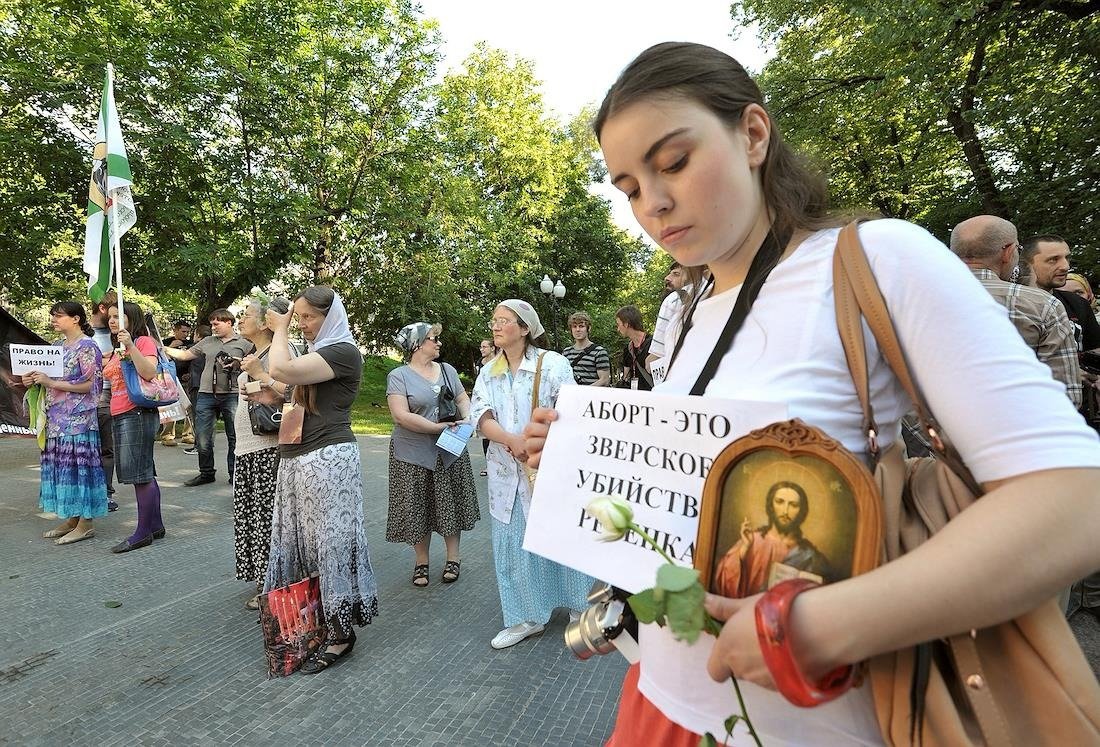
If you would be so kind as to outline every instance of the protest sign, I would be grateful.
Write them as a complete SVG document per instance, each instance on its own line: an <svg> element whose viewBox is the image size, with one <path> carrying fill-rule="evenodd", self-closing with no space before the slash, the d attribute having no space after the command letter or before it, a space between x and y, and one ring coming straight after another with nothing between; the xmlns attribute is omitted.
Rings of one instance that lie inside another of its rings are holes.
<svg viewBox="0 0 1100 747"><path fill-rule="evenodd" d="M788 418L786 404L728 400L615 389L563 386L556 405L560 417L552 426L542 455L523 548L632 592L652 586L662 558L633 533L617 542L598 542L600 526L583 508L597 495L620 495L632 503L636 521L680 564L692 566L704 482L714 459L725 445L755 429Z"/></svg>
<svg viewBox="0 0 1100 747"><path fill-rule="evenodd" d="M19 376L33 372L40 372L52 378L58 378L64 375L64 351L61 346L45 345L26 345L11 343L9 346L10 350L11 370L13 375Z"/></svg>

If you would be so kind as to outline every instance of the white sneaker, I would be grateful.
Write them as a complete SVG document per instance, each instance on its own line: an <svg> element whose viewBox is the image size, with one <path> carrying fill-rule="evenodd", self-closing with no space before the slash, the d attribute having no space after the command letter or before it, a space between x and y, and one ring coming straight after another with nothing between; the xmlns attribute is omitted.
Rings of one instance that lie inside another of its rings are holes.
<svg viewBox="0 0 1100 747"><path fill-rule="evenodd" d="M503 630L494 637L491 642L491 646L495 649L502 649L510 647L520 642L529 637L543 633L544 625L532 622L525 622L510 627Z"/></svg>

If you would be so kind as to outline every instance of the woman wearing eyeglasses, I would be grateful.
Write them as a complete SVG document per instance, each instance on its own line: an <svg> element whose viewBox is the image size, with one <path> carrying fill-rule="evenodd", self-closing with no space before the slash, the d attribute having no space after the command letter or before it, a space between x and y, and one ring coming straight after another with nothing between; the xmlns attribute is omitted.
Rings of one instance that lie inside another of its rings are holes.
<svg viewBox="0 0 1100 747"><path fill-rule="evenodd" d="M97 402L102 383L102 356L92 337L92 332L84 307L77 302L66 301L54 304L50 311L51 325L63 338L53 344L63 348L63 374L55 379L37 371L21 376L24 386L41 385L42 409L44 416L45 443L41 456L40 508L65 520L42 536L63 545L94 537L93 519L107 514L106 484L99 453Z"/></svg>
<svg viewBox="0 0 1100 747"><path fill-rule="evenodd" d="M492 520L493 552L505 628L490 641L493 648L504 649L542 632L554 609L562 607L577 611L587 605L586 597L592 578L524 550L521 545L531 504L531 488L524 466L527 457L522 432L532 412L536 374L539 380L537 406L553 406L562 385L575 384L571 366L562 355L539 347L544 331L536 312L528 302L511 298L497 306L489 326L500 354L482 369L475 384L471 419L491 442L488 451L488 487Z"/></svg>
<svg viewBox="0 0 1100 747"><path fill-rule="evenodd" d="M465 449L457 456L436 446L438 435L458 422L444 419L448 411L459 421L465 422L470 412L470 400L453 365L437 362L442 346L440 325L418 322L404 326L394 338L404 352L406 364L391 371L387 378L387 401L394 423L389 452L389 506L386 541L413 545L415 556L412 585L423 588L429 584L429 551L432 532L444 536L447 557L440 580L445 584L457 581L460 574L460 532L470 530L481 517L469 454Z"/></svg>

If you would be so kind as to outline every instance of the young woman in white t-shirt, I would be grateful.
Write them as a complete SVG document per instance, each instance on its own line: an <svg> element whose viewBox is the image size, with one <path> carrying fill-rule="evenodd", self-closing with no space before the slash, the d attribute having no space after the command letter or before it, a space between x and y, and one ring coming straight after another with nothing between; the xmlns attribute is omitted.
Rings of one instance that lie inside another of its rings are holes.
<svg viewBox="0 0 1100 747"><path fill-rule="evenodd" d="M809 683L842 666L918 643L1006 621L1038 606L1100 565L1099 442L994 302L957 258L924 230L900 220L882 220L862 225L859 232L911 368L933 411L987 494L920 548L869 573L797 595L786 630L798 672ZM754 81L734 59L701 44L665 43L646 50L626 68L605 99L594 125L613 184L624 193L647 233L692 273L699 299L686 334L682 316L669 329L668 349L683 335L680 353L656 392L687 394L697 380L759 251L773 235L778 261L703 395L783 402L794 416L818 427L859 455L867 450L860 409L835 325L831 259L841 221L828 216L825 186L781 139ZM882 744L868 685L856 688L817 708L795 708L779 693L759 646L753 609L760 595L733 600L710 595L706 608L725 624L719 637L688 647L654 626L641 627L641 664L629 670L612 744L694 745L705 730L722 735L724 718L739 711L727 678L739 677L752 721L765 745ZM883 449L899 436L899 420L911 405L878 351L869 341L870 387ZM554 411L539 409L525 432L529 463L536 464ZM698 268L708 265L714 282L700 283ZM731 744L752 744L740 725Z"/></svg>

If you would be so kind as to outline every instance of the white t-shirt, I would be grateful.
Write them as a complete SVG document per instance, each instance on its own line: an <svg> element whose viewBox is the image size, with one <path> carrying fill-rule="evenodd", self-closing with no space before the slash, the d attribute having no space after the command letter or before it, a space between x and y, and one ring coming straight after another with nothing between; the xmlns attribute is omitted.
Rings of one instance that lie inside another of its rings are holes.
<svg viewBox="0 0 1100 747"><path fill-rule="evenodd" d="M671 322L680 315L683 305L680 294L674 291L668 294L662 302L654 325L653 338L649 351L651 355L664 356L671 354L672 346L666 347L665 342ZM684 291L690 294L691 286L687 286ZM667 338L671 341L676 338Z"/></svg>
<svg viewBox="0 0 1100 747"><path fill-rule="evenodd" d="M239 397L234 417L236 440L234 452L237 456L278 446L278 433L256 435L252 432L251 420L248 410L248 402L245 387L250 378L247 373L241 372L238 378L238 393ZM268 355L262 354L261 364L265 374L268 370ZM288 349L291 359L298 357L298 350L292 345L288 345ZM271 376L266 376L259 378L260 382L269 380Z"/></svg>
<svg viewBox="0 0 1100 747"><path fill-rule="evenodd" d="M859 233L914 377L939 422L979 481L986 482L1049 468L1100 467L1100 440L1073 408L1060 385L1019 336L1006 314L960 260L923 229L899 220L879 220L861 225ZM726 398L787 403L790 416L817 426L858 455L866 450L859 405L836 328L832 280L832 257L839 228L816 232L772 272L706 392ZM640 691L670 719L693 732L724 734L723 721L738 710L731 683L713 683L704 670L713 640L705 635L692 648L673 640L665 629L642 625ZM831 745L882 744L868 686L855 689L828 704L808 710L792 706L778 694L742 682L747 709L765 745ZM700 301L677 360L656 392L689 393L727 320L740 287ZM907 397L880 354L866 327L872 403L883 448L899 436L900 418L911 408ZM681 332L682 322L677 318L665 339L670 348ZM731 745L750 744L746 731L740 727Z"/></svg>

